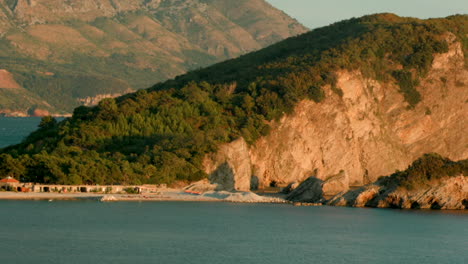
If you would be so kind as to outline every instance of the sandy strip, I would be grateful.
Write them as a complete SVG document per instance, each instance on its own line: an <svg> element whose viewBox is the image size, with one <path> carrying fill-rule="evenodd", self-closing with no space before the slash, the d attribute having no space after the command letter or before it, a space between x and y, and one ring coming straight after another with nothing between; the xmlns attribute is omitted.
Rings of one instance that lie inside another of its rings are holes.
<svg viewBox="0 0 468 264"><path fill-rule="evenodd" d="M103 194L81 193L32 193L10 192L0 192L0 200L72 200L89 199L100 200L103 196Z"/></svg>
<svg viewBox="0 0 468 264"><path fill-rule="evenodd" d="M156 194L105 194L83 193L26 193L4 192L0 192L0 200L73 200L90 200L110 202L127 201L182 201L205 202L229 202L252 203L284 203L288 202L284 198L280 197L261 196L248 192L207 192L200 195L184 193L183 191L167 191Z"/></svg>

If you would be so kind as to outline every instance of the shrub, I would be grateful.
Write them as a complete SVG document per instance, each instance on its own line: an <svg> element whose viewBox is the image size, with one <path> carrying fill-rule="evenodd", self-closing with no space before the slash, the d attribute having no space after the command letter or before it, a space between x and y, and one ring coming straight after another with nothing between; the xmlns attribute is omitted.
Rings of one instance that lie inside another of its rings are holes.
<svg viewBox="0 0 468 264"><path fill-rule="evenodd" d="M409 189L413 189L427 185L432 180L437 180L446 177L451 177L461 175L468 175L468 160L463 160L455 162L441 156L435 153L428 154L425 154L420 158L415 161L404 171L398 171L387 177L382 177L377 181L380 185L389 186L400 186Z"/></svg>

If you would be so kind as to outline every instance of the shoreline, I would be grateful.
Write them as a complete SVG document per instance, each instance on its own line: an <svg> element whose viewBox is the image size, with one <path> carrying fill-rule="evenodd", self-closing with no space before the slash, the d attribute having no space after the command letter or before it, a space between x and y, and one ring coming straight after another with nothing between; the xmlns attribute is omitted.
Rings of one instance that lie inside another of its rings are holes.
<svg viewBox="0 0 468 264"><path fill-rule="evenodd" d="M305 207L318 207L322 206L339 207L359 208L374 209L397 209L405 211L432 211L468 213L468 209L439 209L439 210L423 208L417 209L409 209L385 207L357 207L341 206L318 203L296 202L289 201L285 199L285 195L279 194L274 194L260 195L250 192L228 192L224 191L218 192L209 192L199 195L190 194L182 191L170 190L172 191L163 191L157 194L109 194L99 193L95 194L85 193L38 193L4 192L0 192L0 201L47 201L51 202L56 201L89 201L110 203L115 202L196 202L239 203L262 204L287 204L292 206Z"/></svg>
<svg viewBox="0 0 468 264"><path fill-rule="evenodd" d="M286 204L291 202L279 196L267 196L259 195L249 192L208 192L200 195L190 194L180 191L164 191L157 194L150 193L148 194L107 194L99 193L95 194L89 193L35 193L31 192L27 193L15 192L0 192L0 200L45 200L52 201L56 200L61 201L76 201L85 200L105 202L124 202L133 201L140 202L144 201L151 202L164 202L168 201L181 202L222 202L245 203L271 203Z"/></svg>

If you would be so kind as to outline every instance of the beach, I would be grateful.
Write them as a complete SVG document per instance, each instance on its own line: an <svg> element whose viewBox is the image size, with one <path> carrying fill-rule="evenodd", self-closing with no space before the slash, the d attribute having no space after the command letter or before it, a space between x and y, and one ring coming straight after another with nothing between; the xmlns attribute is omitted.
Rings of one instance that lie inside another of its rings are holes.
<svg viewBox="0 0 468 264"><path fill-rule="evenodd" d="M114 194L92 193L67 193L45 192L38 193L36 192L0 192L0 200L46 200L50 201L59 200L90 200L106 202L131 201L182 201L205 202L229 202L252 203L287 203L287 202L282 195L260 195L250 192L209 191L204 193L189 193L179 189L168 189L156 193L134 194Z"/></svg>

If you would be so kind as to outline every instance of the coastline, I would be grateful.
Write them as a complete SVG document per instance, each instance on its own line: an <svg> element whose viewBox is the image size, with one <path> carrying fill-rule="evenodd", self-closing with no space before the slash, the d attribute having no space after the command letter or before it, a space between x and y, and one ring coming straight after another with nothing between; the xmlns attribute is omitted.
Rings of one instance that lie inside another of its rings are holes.
<svg viewBox="0 0 468 264"><path fill-rule="evenodd" d="M245 203L291 203L281 196L267 196L259 195L249 192L227 192L223 191L219 192L208 192L201 194L194 194L186 193L181 190L169 190L157 193L139 194L129 194L77 193L41 193L29 192L25 193L21 192L0 192L0 200L46 200L50 201L59 200L66 200L71 201L86 200L106 202L122 202L135 201L139 202L146 201L151 202L172 201L177 202L181 201L186 202L222 202Z"/></svg>
<svg viewBox="0 0 468 264"><path fill-rule="evenodd" d="M209 192L199 195L186 193L182 190L171 190L167 191L163 191L157 194L107 194L99 193L95 194L89 193L35 193L31 192L27 193L15 192L0 192L0 201L47 201L51 202L58 201L81 201L108 202L199 202L239 203L261 204L288 204L292 206L300 206L313 207L320 206L343 207L348 207L350 206L334 205L318 203L295 202L289 201L285 199L286 195L278 194L258 195L251 192ZM441 210L427 209L406 209L402 208L397 210L412 211L431 211L454 212L465 214L468 213L468 210L463 210L445 209ZM370 209L391 209L395 210L398 208L384 207L359 207Z"/></svg>

